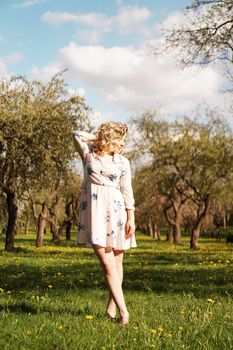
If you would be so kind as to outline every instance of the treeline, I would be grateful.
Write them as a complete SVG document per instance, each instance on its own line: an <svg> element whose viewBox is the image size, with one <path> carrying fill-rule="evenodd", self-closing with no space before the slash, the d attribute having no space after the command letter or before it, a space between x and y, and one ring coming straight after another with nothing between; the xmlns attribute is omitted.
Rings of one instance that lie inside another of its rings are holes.
<svg viewBox="0 0 233 350"><path fill-rule="evenodd" d="M0 226L5 229L6 239L5 250L14 250L14 237L18 231L27 233L30 227L36 230L36 247L42 246L45 229L49 227L52 241L57 242L61 241L65 230L66 239L70 239L70 228L77 223L79 194L82 180L75 166L76 155L71 135L74 129L92 130L90 115L90 111L83 98L78 95L70 96L66 90L62 79L58 75L49 82L29 81L22 77L2 80L0 86L0 187L1 191L0 204ZM173 122L161 121L157 114L148 112L132 120L135 137L131 157L137 161L133 182L134 192L136 200L136 223L140 229L159 239L161 228L166 226L168 240L172 239L175 244L181 243L181 227L191 234L190 248L197 248L198 240L201 230L223 224L226 228L232 208L233 174L233 138L230 127L220 118L216 118L209 110L195 119L184 118Z"/></svg>
<svg viewBox="0 0 233 350"><path fill-rule="evenodd" d="M81 180L73 164L75 157L71 134L75 128L90 129L90 110L87 106L83 97L76 95L71 96L66 89L60 73L46 84L38 80L30 81L23 77L7 79L2 79L0 83L0 210L0 224L6 235L5 249L9 251L13 250L15 234L24 221L26 233L30 225L36 228L37 235L36 244L39 248L43 243L43 236L46 226L50 226L53 241L59 241L65 228L68 238L71 225L76 220L77 212L77 203Z"/></svg>
<svg viewBox="0 0 233 350"><path fill-rule="evenodd" d="M91 131L90 111L84 99L78 95L70 96L59 74L49 82L29 81L23 77L1 80L0 87L0 226L5 227L6 239L5 250L13 250L15 234L23 222L26 233L32 222L37 231L36 246L42 246L44 230L49 224L53 241L60 241L65 228L67 239L70 234L70 228L77 218L77 205L81 179L73 165L75 157L71 136L72 129L78 128ZM138 227L159 238L161 227L168 226L167 237L175 243L181 243L181 226L191 233L190 248L197 248L200 231L210 227L227 226L232 209L233 138L229 126L219 118L208 112L196 119L185 118L175 122L159 121L155 113L145 113L133 121L137 137L131 157L144 160L136 168L134 179L134 191L136 199L136 218ZM193 0L184 13L185 19L180 25L175 24L165 30L165 45L163 49L174 52L179 62L186 66L194 64L208 65L215 60L223 63L223 71L229 84L228 92L232 95L232 38L233 26L232 11L233 5L232 0L197 1ZM228 104L227 109L232 115L232 104ZM160 54L161 46L155 48L155 53Z"/></svg>
<svg viewBox="0 0 233 350"><path fill-rule="evenodd" d="M227 227L230 215L233 211L233 137L230 127L221 119L214 116L208 109L204 114L194 119L184 118L175 122L159 121L155 113L146 113L133 121L136 131L137 138L134 142L133 158L148 159L135 169L134 188L136 200L136 216L138 227L159 240L161 227L167 226L167 239L172 240L176 244L181 243L181 227L191 234L190 247L196 249L201 230L223 227Z"/></svg>

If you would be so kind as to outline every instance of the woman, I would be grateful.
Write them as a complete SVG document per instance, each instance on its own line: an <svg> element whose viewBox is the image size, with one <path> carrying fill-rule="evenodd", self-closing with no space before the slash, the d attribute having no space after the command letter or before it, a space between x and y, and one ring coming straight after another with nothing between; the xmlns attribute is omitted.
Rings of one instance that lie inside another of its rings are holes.
<svg viewBox="0 0 233 350"><path fill-rule="evenodd" d="M130 165L128 159L121 155L125 144L124 140L128 129L125 124L118 122L109 122L101 125L98 129L96 135L80 131L73 131L73 138L74 144L82 159L84 171L84 180L81 195L78 228L77 243L93 248L101 264L109 290L109 298L105 315L109 320L115 320L116 312L116 305L120 313L119 324L125 324L129 323L129 314L126 305L122 289L123 275L123 258L124 250L137 246L135 236L134 209L134 200L131 182L131 174Z"/></svg>

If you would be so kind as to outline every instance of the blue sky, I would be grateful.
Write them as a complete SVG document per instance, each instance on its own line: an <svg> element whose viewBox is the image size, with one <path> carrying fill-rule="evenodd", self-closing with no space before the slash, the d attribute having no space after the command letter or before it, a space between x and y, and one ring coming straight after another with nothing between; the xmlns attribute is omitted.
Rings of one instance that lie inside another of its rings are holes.
<svg viewBox="0 0 233 350"><path fill-rule="evenodd" d="M146 109L152 109L160 106L163 111L169 115L186 114L203 101L215 101L220 99L218 92L220 81L219 73L212 68L200 72L195 69L183 71L178 69L173 58L167 55L155 59L150 49L161 41L160 23L168 24L182 20L183 10L192 1L184 0L175 1L157 0L134 1L130 0L84 0L0 0L0 75L22 74L31 79L35 78L48 79L55 73L64 68L70 69L64 76L72 92L85 94L88 105L94 109L99 116L99 120L127 120L133 113L140 113Z"/></svg>

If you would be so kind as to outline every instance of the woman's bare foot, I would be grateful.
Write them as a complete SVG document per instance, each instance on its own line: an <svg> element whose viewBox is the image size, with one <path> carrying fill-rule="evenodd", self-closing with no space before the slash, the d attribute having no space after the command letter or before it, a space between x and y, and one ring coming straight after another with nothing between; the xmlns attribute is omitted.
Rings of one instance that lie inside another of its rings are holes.
<svg viewBox="0 0 233 350"><path fill-rule="evenodd" d="M107 309L105 313L106 316L108 314L111 318L115 318L116 316L116 310Z"/></svg>
<svg viewBox="0 0 233 350"><path fill-rule="evenodd" d="M122 325L129 324L129 313L124 313L126 314L122 314L120 318L118 319L118 323Z"/></svg>
<svg viewBox="0 0 233 350"><path fill-rule="evenodd" d="M111 316L107 311L104 316L106 320L114 322L112 321L116 321L116 318Z"/></svg>

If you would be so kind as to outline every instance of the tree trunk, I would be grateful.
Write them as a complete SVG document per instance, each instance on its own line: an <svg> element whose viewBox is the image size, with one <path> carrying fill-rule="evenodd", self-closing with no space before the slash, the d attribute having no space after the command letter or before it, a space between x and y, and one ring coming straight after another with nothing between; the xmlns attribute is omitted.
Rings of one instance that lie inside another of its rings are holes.
<svg viewBox="0 0 233 350"><path fill-rule="evenodd" d="M48 207L46 202L45 201L42 205L42 208L40 213L38 217L37 233L36 242L36 247L42 247L43 245L44 232L45 230L47 220L48 212Z"/></svg>
<svg viewBox="0 0 233 350"><path fill-rule="evenodd" d="M58 237L60 242L62 240L63 232L64 228L66 228L66 240L70 240L71 235L70 232L72 225L72 215L73 203L74 199L72 194L72 198L71 201L67 203L65 209L66 215L66 219L64 220L63 221L58 231ZM74 217L74 214L73 215Z"/></svg>
<svg viewBox="0 0 233 350"><path fill-rule="evenodd" d="M24 230L25 235L28 235L30 222L29 217L26 218L25 227L25 232Z"/></svg>
<svg viewBox="0 0 233 350"><path fill-rule="evenodd" d="M198 240L200 235L200 231L202 223L207 215L210 205L210 200L209 196L207 196L204 203L204 207L202 211L201 210L197 210L201 212L200 213L198 216L196 223L193 228L190 243L190 248L193 249L198 249Z"/></svg>
<svg viewBox="0 0 233 350"><path fill-rule="evenodd" d="M72 225L71 221L68 221L66 227L66 240L69 241L70 241L71 237L71 229Z"/></svg>
<svg viewBox="0 0 233 350"><path fill-rule="evenodd" d="M176 222L173 228L173 243L176 244L181 244L181 235L180 222Z"/></svg>
<svg viewBox="0 0 233 350"><path fill-rule="evenodd" d="M190 248L193 249L198 249L198 242L200 234L200 229L198 228L195 229L195 227L192 232L190 243Z"/></svg>
<svg viewBox="0 0 233 350"><path fill-rule="evenodd" d="M4 189L5 192L7 196L6 199L7 203L8 219L6 234L5 249L5 250L9 251L13 251L14 249L14 238L16 230L17 211L18 209L15 192L10 190L11 189Z"/></svg>
<svg viewBox="0 0 233 350"><path fill-rule="evenodd" d="M161 231L159 226L157 226L156 231L156 233L158 241L162 240L161 239Z"/></svg>
<svg viewBox="0 0 233 350"><path fill-rule="evenodd" d="M50 230L52 234L52 242L58 242L59 240L58 232L57 227L57 216L53 213L50 220Z"/></svg>
<svg viewBox="0 0 233 350"><path fill-rule="evenodd" d="M170 243L172 243L173 230L172 226L169 226L169 227L166 232L166 241Z"/></svg>
<svg viewBox="0 0 233 350"><path fill-rule="evenodd" d="M148 223L149 229L149 233L152 238L153 236L153 228L151 219L150 217Z"/></svg>
<svg viewBox="0 0 233 350"><path fill-rule="evenodd" d="M55 200L52 204L50 209L49 207L50 217L51 217L49 221L50 223L50 230L52 234L52 242L58 242L59 240L57 225L57 209L59 200L57 195L55 196Z"/></svg>
<svg viewBox="0 0 233 350"><path fill-rule="evenodd" d="M226 210L224 210L223 213L223 229L226 230L228 225L228 220L229 222L228 218L228 214Z"/></svg>
<svg viewBox="0 0 233 350"><path fill-rule="evenodd" d="M59 241L62 241L63 235L63 230L66 228L67 224L66 220L63 220L58 230L58 235Z"/></svg>
<svg viewBox="0 0 233 350"><path fill-rule="evenodd" d="M169 234L171 233L173 236L173 243L176 244L180 244L181 242L181 228L180 230L181 216L182 204L178 202L178 199L176 203L175 200L173 203L164 209L164 213L167 221L168 223L172 228L172 230ZM169 215L169 210L172 209L173 211L173 217L172 219L170 213ZM166 240L170 242L170 235L168 239Z"/></svg>

